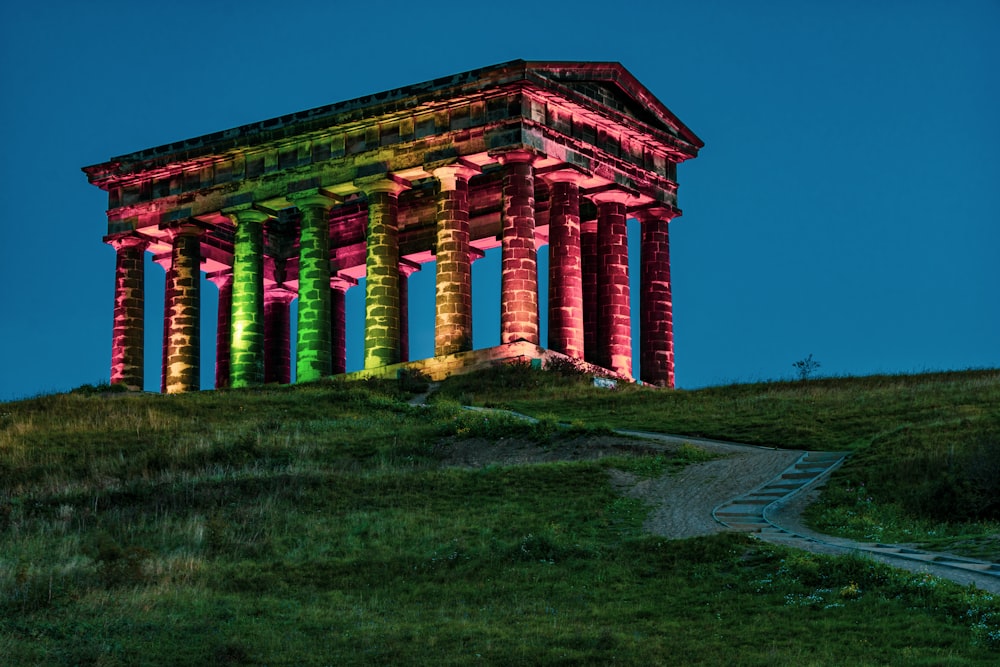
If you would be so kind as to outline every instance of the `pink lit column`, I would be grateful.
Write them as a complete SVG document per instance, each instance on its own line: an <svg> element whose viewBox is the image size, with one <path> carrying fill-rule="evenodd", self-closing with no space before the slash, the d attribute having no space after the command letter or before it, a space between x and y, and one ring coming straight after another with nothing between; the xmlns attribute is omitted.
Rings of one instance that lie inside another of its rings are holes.
<svg viewBox="0 0 1000 667"><path fill-rule="evenodd" d="M400 362L409 362L409 300L408 296L409 276L420 270L419 264L408 261L404 258L399 263L399 298L400 320Z"/></svg>
<svg viewBox="0 0 1000 667"><path fill-rule="evenodd" d="M210 277L210 280L218 287L218 305L216 343L215 389L230 387L231 324L232 292L233 278L231 268Z"/></svg>
<svg viewBox="0 0 1000 667"><path fill-rule="evenodd" d="M590 196L598 207L597 238L597 364L627 376L631 376L632 366L630 307L626 210L627 193L612 190Z"/></svg>
<svg viewBox="0 0 1000 667"><path fill-rule="evenodd" d="M331 279L330 307L331 313L331 352L332 374L336 375L346 373L346 291L350 288L357 285L357 281L344 276L337 275Z"/></svg>
<svg viewBox="0 0 1000 667"><path fill-rule="evenodd" d="M512 152L499 157L504 169L502 188L501 325L501 345L521 340L539 345L538 285L536 251L534 232L535 228L534 173L533 162L536 156L527 152Z"/></svg>
<svg viewBox="0 0 1000 667"><path fill-rule="evenodd" d="M638 212L635 217L641 222L640 291L640 374L642 381L659 386L674 388L674 362L669 244L669 221L680 213L674 209L661 207Z"/></svg>
<svg viewBox="0 0 1000 667"><path fill-rule="evenodd" d="M597 363L597 280L598 266L597 243L597 224L596 220L581 221L581 252L583 307L584 359L591 363Z"/></svg>
<svg viewBox="0 0 1000 667"><path fill-rule="evenodd" d="M294 293L281 287L273 287L265 291L264 300L264 383L272 383L289 384L291 380L290 337L290 304L295 297Z"/></svg>
<svg viewBox="0 0 1000 667"><path fill-rule="evenodd" d="M169 332L167 346L166 393L177 393L200 390L200 239L203 229L192 223L182 223L170 229L172 240L171 269L168 275L167 291L169 302L168 312Z"/></svg>
<svg viewBox="0 0 1000 667"><path fill-rule="evenodd" d="M112 360L110 379L111 384L123 384L131 390L138 391L143 390L144 372L143 346L144 332L144 254L147 242L143 239L129 234L104 239L116 250Z"/></svg>
<svg viewBox="0 0 1000 667"><path fill-rule="evenodd" d="M171 257L169 255L154 258L154 261L163 268L165 276L164 301L163 324L162 330L161 347L160 388L161 393L167 393L167 373L168 347L170 332L171 284L172 286L171 269Z"/></svg>
<svg viewBox="0 0 1000 667"><path fill-rule="evenodd" d="M581 234L579 204L581 175L570 171L559 171L544 177L550 186L549 233L549 292L548 347L554 351L559 352L576 359L584 359L583 277L581 255Z"/></svg>
<svg viewBox="0 0 1000 667"><path fill-rule="evenodd" d="M471 266L469 236L469 204L468 199L469 179L479 171L457 164L435 169L432 173L438 179L440 187L437 197L436 240L435 356L439 356L472 350Z"/></svg>

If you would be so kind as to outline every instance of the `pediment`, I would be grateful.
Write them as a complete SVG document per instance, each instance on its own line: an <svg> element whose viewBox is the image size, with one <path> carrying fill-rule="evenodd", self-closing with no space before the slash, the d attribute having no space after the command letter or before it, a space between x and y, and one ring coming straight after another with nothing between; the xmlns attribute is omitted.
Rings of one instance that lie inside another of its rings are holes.
<svg viewBox="0 0 1000 667"><path fill-rule="evenodd" d="M660 131L665 132L690 144L697 149L703 146L703 142L645 87L640 83L619 63L529 63L525 65L529 75L560 87L581 99L619 113Z"/></svg>

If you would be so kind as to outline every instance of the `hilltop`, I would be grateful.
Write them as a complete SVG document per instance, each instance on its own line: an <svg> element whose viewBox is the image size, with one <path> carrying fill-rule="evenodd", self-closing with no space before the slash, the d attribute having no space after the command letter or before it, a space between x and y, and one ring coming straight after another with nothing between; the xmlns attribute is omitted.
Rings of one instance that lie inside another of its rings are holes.
<svg viewBox="0 0 1000 667"><path fill-rule="evenodd" d="M12 664L492 664L844 664L991 664L1000 649L1000 607L990 594L857 558L813 555L730 532L676 540L649 534L650 500L622 493L615 478L656 480L696 468L712 456L695 445L661 449L611 432L623 428L798 449L852 451L806 516L813 528L846 537L902 542L1000 561L1000 370L844 378L669 391L632 387L603 390L573 372L507 367L445 381L422 407L408 402L428 388L419 378L349 384L337 381L169 396L114 393L103 386L0 405L0 653ZM503 413L470 413L461 404L509 409L538 418L533 424Z"/></svg>

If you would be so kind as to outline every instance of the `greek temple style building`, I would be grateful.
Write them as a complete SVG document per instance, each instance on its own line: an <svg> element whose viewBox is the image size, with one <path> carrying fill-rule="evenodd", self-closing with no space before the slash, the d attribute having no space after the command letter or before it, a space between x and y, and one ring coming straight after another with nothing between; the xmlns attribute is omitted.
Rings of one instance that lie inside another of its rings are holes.
<svg viewBox="0 0 1000 667"><path fill-rule="evenodd" d="M296 336L295 373L298 382L345 373L345 292L356 287L365 291L364 374L389 375L406 364L436 378L502 358L566 358L659 386L674 386L669 221L678 216L676 164L696 156L703 143L619 63L514 61L136 152L84 169L90 182L108 193L108 233L104 240L116 249L111 382L143 388L144 253L166 269L162 391L199 390L200 273L218 285L216 387L291 381L291 332ZM494 247L501 247L500 347L473 350L471 264ZM432 261L436 277L434 358L408 361L408 276ZM640 295L630 296L627 217L641 222ZM539 313L537 248L549 244L548 313ZM640 368L633 374L632 345L638 337ZM548 317L548 341L540 341L540 317ZM640 331L632 332L630 313L638 305ZM290 303L298 298L297 323L292 327Z"/></svg>

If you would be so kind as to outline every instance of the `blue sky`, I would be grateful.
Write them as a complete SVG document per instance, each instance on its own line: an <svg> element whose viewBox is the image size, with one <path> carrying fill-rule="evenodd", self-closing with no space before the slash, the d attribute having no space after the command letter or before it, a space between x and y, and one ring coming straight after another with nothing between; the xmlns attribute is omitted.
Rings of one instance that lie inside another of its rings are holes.
<svg viewBox="0 0 1000 667"><path fill-rule="evenodd" d="M840 375L1000 366L1000 215L996 201L1000 190L1000 3L992 0L788 2L379 3L378 11L363 8L370 3L179 1L168 3L110 2L5 3L0 11L0 128L4 149L0 167L0 192L5 207L0 236L0 401L106 381L109 375L114 251L100 242L106 228L106 194L89 185L80 167L133 151L512 59L619 61L705 141L702 154L679 168L681 218L671 224L677 384L682 388L791 377L793 362L813 353L823 374ZM474 265L477 346L498 337L498 316L490 302L500 280L490 257ZM413 276L413 357L429 355L430 270ZM360 365L360 289L349 292L349 368ZM149 329L160 329L162 270L148 270ZM150 389L156 385L154 352L146 374ZM206 355L205 382L211 384L211 354ZM210 353L212 316L203 332ZM206 308L211 311L214 288L206 288Z"/></svg>

